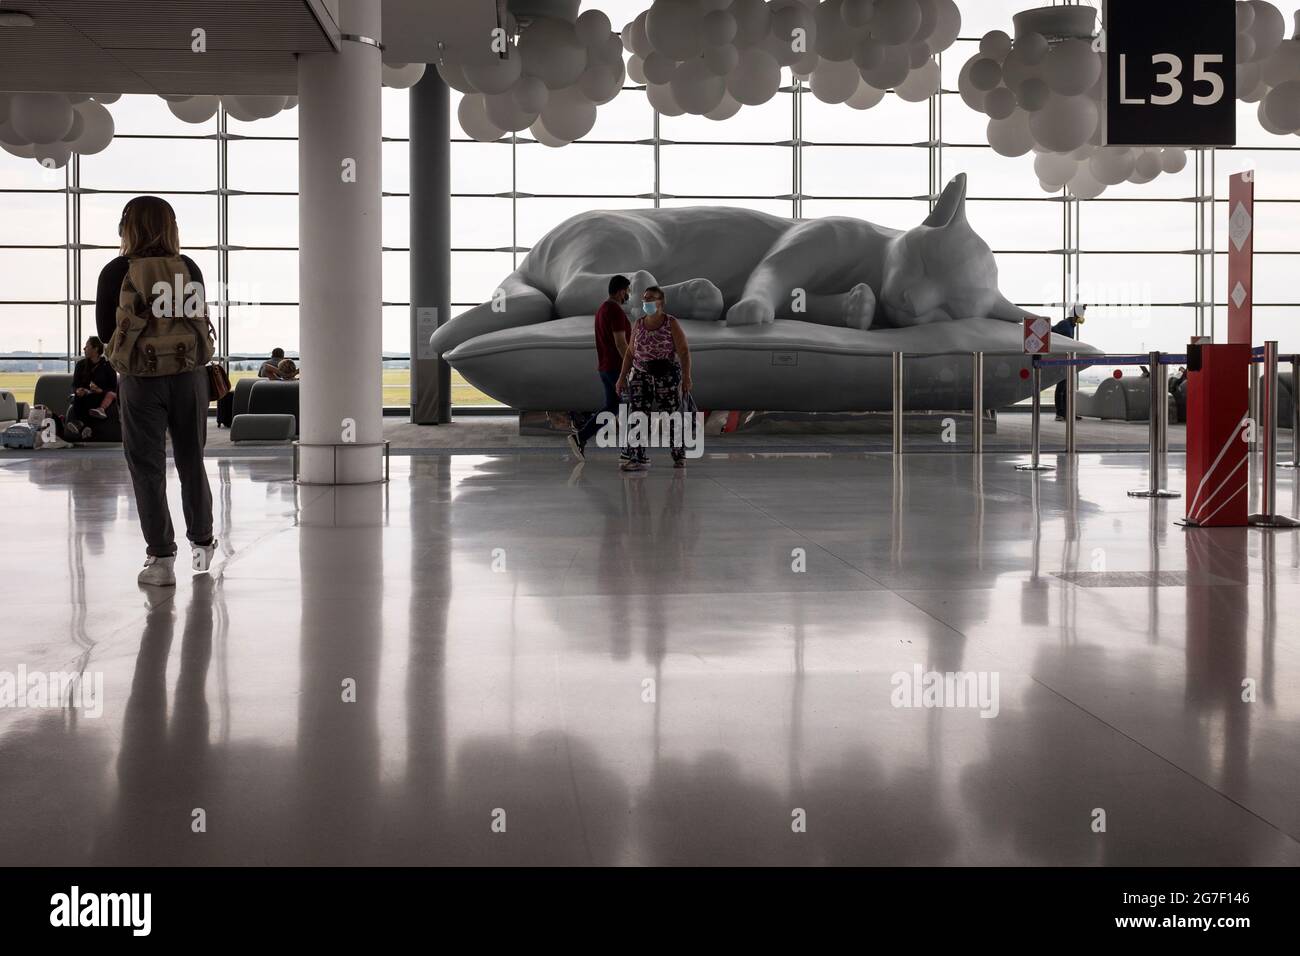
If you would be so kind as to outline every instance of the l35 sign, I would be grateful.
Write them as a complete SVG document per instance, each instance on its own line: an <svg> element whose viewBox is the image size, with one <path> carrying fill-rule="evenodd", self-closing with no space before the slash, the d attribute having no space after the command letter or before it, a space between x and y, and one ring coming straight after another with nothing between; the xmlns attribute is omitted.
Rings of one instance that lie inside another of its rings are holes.
<svg viewBox="0 0 1300 956"><path fill-rule="evenodd" d="M1236 12L1234 0L1105 0L1104 19L1107 72L1107 101L1106 144L1118 146L1233 146L1236 141Z"/></svg>

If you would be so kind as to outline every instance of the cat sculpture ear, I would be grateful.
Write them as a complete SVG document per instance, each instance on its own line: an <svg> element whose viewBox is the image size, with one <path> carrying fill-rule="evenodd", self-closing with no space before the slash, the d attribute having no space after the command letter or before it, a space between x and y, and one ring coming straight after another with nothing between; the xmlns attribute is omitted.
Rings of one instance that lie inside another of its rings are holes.
<svg viewBox="0 0 1300 956"><path fill-rule="evenodd" d="M945 188L933 210L923 223L924 226L935 228L945 228L955 224L966 222L965 206L967 189L967 178L965 173L960 173Z"/></svg>
<svg viewBox="0 0 1300 956"><path fill-rule="evenodd" d="M924 222L924 226L939 229L949 229L955 227L970 228L966 216L967 178L966 173L960 173L945 188L933 210ZM995 290L987 312L989 318L1018 322L1030 314L1011 303L1001 292Z"/></svg>

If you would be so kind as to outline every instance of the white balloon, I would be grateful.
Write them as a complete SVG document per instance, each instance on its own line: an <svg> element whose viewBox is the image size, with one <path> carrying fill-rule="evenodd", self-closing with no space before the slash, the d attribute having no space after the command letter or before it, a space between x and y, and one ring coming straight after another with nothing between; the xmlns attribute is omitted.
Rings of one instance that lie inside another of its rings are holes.
<svg viewBox="0 0 1300 956"><path fill-rule="evenodd" d="M1071 194L1080 199L1087 200L1097 198L1105 190L1106 186L1096 180L1091 173L1089 164L1085 163L1078 166L1075 174L1068 183L1068 188Z"/></svg>
<svg viewBox="0 0 1300 956"><path fill-rule="evenodd" d="M780 66L770 54L757 46L742 51L736 67L726 79L726 89L736 101L743 105L760 105L771 99L778 92L781 75Z"/></svg>
<svg viewBox="0 0 1300 956"><path fill-rule="evenodd" d="M486 113L486 99L483 93L464 94L458 107L458 120L465 133L475 140L481 142L493 142L504 136L505 131L491 122Z"/></svg>
<svg viewBox="0 0 1300 956"><path fill-rule="evenodd" d="M686 112L676 101L672 94L671 86L667 84L647 84L647 97L650 103L655 110L665 116L679 116Z"/></svg>
<svg viewBox="0 0 1300 956"><path fill-rule="evenodd" d="M908 56L910 69L920 69L932 56L928 44L921 42L916 42L908 45Z"/></svg>
<svg viewBox="0 0 1300 956"><path fill-rule="evenodd" d="M284 109L288 97L276 95L242 95L234 98L234 99L244 113L252 116L256 119L264 119L271 118Z"/></svg>
<svg viewBox="0 0 1300 956"><path fill-rule="evenodd" d="M449 61L437 65L437 72L448 86L462 93L472 93L476 91L465 76L462 67Z"/></svg>
<svg viewBox="0 0 1300 956"><path fill-rule="evenodd" d="M677 67L678 62L655 50L643 61L642 70L648 82L659 85L669 83Z"/></svg>
<svg viewBox="0 0 1300 956"><path fill-rule="evenodd" d="M1176 174L1180 172L1186 167L1188 160L1185 150L1177 147L1167 147L1162 149L1159 156L1162 172L1169 174Z"/></svg>
<svg viewBox="0 0 1300 956"><path fill-rule="evenodd" d="M569 142L553 135L546 129L540 118L530 127L530 131L536 141L550 148L560 148L569 145Z"/></svg>
<svg viewBox="0 0 1300 956"><path fill-rule="evenodd" d="M860 71L865 82L878 89L886 89L895 88L905 81L910 71L910 63L907 48L899 46L890 46L885 48L882 64L872 69Z"/></svg>
<svg viewBox="0 0 1300 956"><path fill-rule="evenodd" d="M490 53L485 53L463 64L463 74L467 81L478 91L488 95L502 94L511 89L521 76L523 58L519 50L512 48L506 58ZM388 67L385 67L385 82L391 85L387 80Z"/></svg>
<svg viewBox="0 0 1300 956"><path fill-rule="evenodd" d="M1245 64L1254 60L1257 48L1256 43L1252 35L1247 32L1236 34L1235 40L1236 58L1238 64Z"/></svg>
<svg viewBox="0 0 1300 956"><path fill-rule="evenodd" d="M708 68L716 75L724 77L734 69L739 60L739 50L731 44L724 44L706 49L702 59Z"/></svg>
<svg viewBox="0 0 1300 956"><path fill-rule="evenodd" d="M1136 157L1132 150L1125 147L1105 147L1094 154L1089 164L1094 179L1105 185L1117 185L1127 180L1135 172Z"/></svg>
<svg viewBox="0 0 1300 956"><path fill-rule="evenodd" d="M846 27L841 14L842 0L824 0L815 9L816 42L813 48L824 59L834 61L847 61L851 59L857 34Z"/></svg>
<svg viewBox="0 0 1300 956"><path fill-rule="evenodd" d="M629 54L635 54L635 50L632 43L632 37L633 21L629 21L622 29L619 36L621 45Z"/></svg>
<svg viewBox="0 0 1300 956"><path fill-rule="evenodd" d="M586 98L578 87L572 86L564 89L552 92L540 118L545 128L555 136L573 142L590 132L594 125L597 117L596 107Z"/></svg>
<svg viewBox="0 0 1300 956"><path fill-rule="evenodd" d="M862 29L868 26L874 13L874 0L842 0L840 8L840 15L845 25L852 29Z"/></svg>
<svg viewBox="0 0 1300 956"><path fill-rule="evenodd" d="M1038 143L1055 152L1068 153L1087 142L1097 128L1099 113L1096 103L1086 96L1064 97L1054 94L1045 108L1030 115L1030 129Z"/></svg>
<svg viewBox="0 0 1300 956"><path fill-rule="evenodd" d="M987 129L987 138L994 151L1003 156L1012 157L1023 156L1030 152L1033 146L1033 141L1028 124L1028 114L1018 110L1008 118L1001 120L990 120Z"/></svg>
<svg viewBox="0 0 1300 956"><path fill-rule="evenodd" d="M999 85L1002 78L1002 71L1001 66L994 58L982 56L972 61L969 74L970 81L974 88L984 92L990 91Z"/></svg>
<svg viewBox="0 0 1300 956"><path fill-rule="evenodd" d="M33 157L43 166L48 169L63 168L71 157L72 149L68 143L60 142L45 144L34 144Z"/></svg>
<svg viewBox="0 0 1300 956"><path fill-rule="evenodd" d="M528 128L538 117L538 113L525 111L518 106L512 91L507 91L495 94L484 94L484 111L489 122L494 126L506 132L520 132Z"/></svg>
<svg viewBox="0 0 1300 956"><path fill-rule="evenodd" d="M1286 24L1283 15L1275 6L1263 0L1250 0L1255 16L1249 30L1250 35L1254 39L1256 48L1254 56L1255 61L1261 61L1270 56L1281 44L1285 37Z"/></svg>
<svg viewBox="0 0 1300 956"><path fill-rule="evenodd" d="M81 114L84 125L82 134L72 147L78 154L91 155L103 151L111 143L115 133L115 124L112 116L106 107L95 101L88 101L75 106L76 111Z"/></svg>
<svg viewBox="0 0 1300 956"><path fill-rule="evenodd" d="M700 55L703 51L702 21L701 10L690 0L655 0L649 11L646 27L647 36L655 50L674 60L683 61Z"/></svg>
<svg viewBox="0 0 1300 956"><path fill-rule="evenodd" d="M710 12L703 17L701 30L706 48L731 44L736 37L738 26L736 19L730 11L723 9L719 9Z"/></svg>
<svg viewBox="0 0 1300 956"><path fill-rule="evenodd" d="M215 116L220 105L219 97L212 95L200 95L187 98L181 102L168 103L168 107L171 113L181 120L187 123L199 124L207 122Z"/></svg>
<svg viewBox="0 0 1300 956"><path fill-rule="evenodd" d="M654 49L646 33L646 26L649 10L645 9L633 20L631 28L631 43L632 51L643 60Z"/></svg>
<svg viewBox="0 0 1300 956"><path fill-rule="evenodd" d="M876 89L860 80L858 88L846 102L849 107L858 110L868 110L879 104L885 97L886 91Z"/></svg>
<svg viewBox="0 0 1300 956"><path fill-rule="evenodd" d="M937 12L935 29L927 41L932 52L937 54L951 47L956 41L961 32L962 20L960 11L954 0L935 0Z"/></svg>
<svg viewBox="0 0 1300 956"><path fill-rule="evenodd" d="M881 41L871 36L860 38L854 45L852 55L853 62L863 71L873 70L881 66L884 61L886 47Z"/></svg>
<svg viewBox="0 0 1300 956"><path fill-rule="evenodd" d="M1235 5L1236 10L1237 28L1238 33L1248 32L1253 24L1255 17L1255 11L1249 2L1245 2L1245 0L1238 0Z"/></svg>
<svg viewBox="0 0 1300 956"><path fill-rule="evenodd" d="M109 105L117 102L121 97L122 93L112 93L110 94L92 94L92 98L97 102L104 105Z"/></svg>
<svg viewBox="0 0 1300 956"><path fill-rule="evenodd" d="M997 120L1009 118L1017 108L1017 98L1007 87L999 86L986 94L983 103L983 112L992 119Z"/></svg>
<svg viewBox="0 0 1300 956"><path fill-rule="evenodd" d="M1058 189L1063 187L1074 177L1080 165L1068 157L1057 153L1049 152L1040 154L1035 158L1034 169L1040 181L1052 185Z"/></svg>
<svg viewBox="0 0 1300 956"><path fill-rule="evenodd" d="M1043 77L1052 91L1063 96L1074 96L1089 92L1101 73L1101 56L1093 51L1089 42L1077 38L1064 41L1052 50L1043 61Z"/></svg>
<svg viewBox="0 0 1300 956"><path fill-rule="evenodd" d="M1035 77L1031 77L1020 84L1015 92L1019 107L1029 112L1036 112L1044 108L1049 101L1052 94L1050 89L1042 79Z"/></svg>
<svg viewBox="0 0 1300 956"><path fill-rule="evenodd" d="M733 43L739 48L751 47L761 42L768 36L771 23L771 12L764 0L734 0L729 10L737 24L737 33Z"/></svg>
<svg viewBox="0 0 1300 956"><path fill-rule="evenodd" d="M618 36L609 33L603 41L588 47L588 63L595 62L601 62L617 66L624 66L624 50Z"/></svg>
<svg viewBox="0 0 1300 956"><path fill-rule="evenodd" d="M817 34L815 17L812 10L795 0L776 0L773 6L770 34L761 45L781 66L792 66L809 52L817 52ZM802 43L795 43L798 38Z"/></svg>
<svg viewBox="0 0 1300 956"><path fill-rule="evenodd" d="M724 121L732 117L740 110L741 106L730 94L724 91L723 99L719 106L703 115L707 118L716 121Z"/></svg>
<svg viewBox="0 0 1300 956"><path fill-rule="evenodd" d="M522 57L522 71L541 79L553 91L570 86L578 80L587 65L588 58L587 47L580 42L573 24L551 17L536 17L521 35L517 48ZM556 133L548 123L547 128Z"/></svg>
<svg viewBox="0 0 1300 956"><path fill-rule="evenodd" d="M1237 83L1237 96L1241 101L1249 103L1256 103L1260 101L1267 91L1267 87L1262 78L1261 71L1261 65L1256 63L1241 63L1236 67Z"/></svg>
<svg viewBox="0 0 1300 956"><path fill-rule="evenodd" d="M984 107L984 98L987 92L976 87L971 78L971 68L974 60L966 62L960 70L958 78L958 90L962 99L969 108L978 112L982 112Z"/></svg>
<svg viewBox="0 0 1300 956"><path fill-rule="evenodd" d="M1288 134L1300 130L1300 80L1291 80L1271 89L1263 99L1260 111L1270 124L1270 131L1281 130Z"/></svg>
<svg viewBox="0 0 1300 956"><path fill-rule="evenodd" d="M413 86L422 79L426 69L426 63L409 63L407 64L382 64L382 85L395 89L407 89Z"/></svg>
<svg viewBox="0 0 1300 956"><path fill-rule="evenodd" d="M875 35L888 45L899 45L908 43L915 38L921 25L922 16L920 7L916 0L876 0L875 11L871 26Z"/></svg>
<svg viewBox="0 0 1300 956"><path fill-rule="evenodd" d="M912 40L913 43L924 43L928 46L929 40L935 32L939 25L939 5L938 0L917 0L921 13L921 23Z"/></svg>
<svg viewBox="0 0 1300 956"><path fill-rule="evenodd" d="M61 140L61 142L70 143L78 139L84 132L84 121L80 114L74 108L73 113L73 123L69 130ZM84 99L77 102L87 102Z"/></svg>
<svg viewBox="0 0 1300 956"><path fill-rule="evenodd" d="M544 108L549 96L549 90L539 78L526 74L521 76L511 91L517 107L523 112L537 114Z"/></svg>
<svg viewBox="0 0 1300 956"><path fill-rule="evenodd" d="M1153 151L1145 151L1137 157L1134 175L1143 181L1148 182L1158 177L1162 169L1159 154Z"/></svg>
<svg viewBox="0 0 1300 956"><path fill-rule="evenodd" d="M643 61L639 56L633 55L627 60L627 74L636 84L645 84L649 81L644 72L644 65Z"/></svg>
<svg viewBox="0 0 1300 956"><path fill-rule="evenodd" d="M1036 65L1042 62L1050 50L1050 45L1046 38L1040 33L1031 31L1016 38L1014 48L1018 51L1023 62L1029 65Z"/></svg>
<svg viewBox="0 0 1300 956"><path fill-rule="evenodd" d="M811 90L818 99L829 104L838 104L846 102L857 90L862 81L858 69L851 60L840 61L830 60L823 60L812 73L811 82Z"/></svg>
<svg viewBox="0 0 1300 956"><path fill-rule="evenodd" d="M726 91L724 79L709 68L702 58L695 58L684 63L676 70L670 83L673 98L686 112L697 115L703 115L721 105Z"/></svg>
<svg viewBox="0 0 1300 956"><path fill-rule="evenodd" d="M221 98L223 108L228 115L233 118L242 122L249 123L258 121L259 117L244 107L236 97L225 96Z"/></svg>
<svg viewBox="0 0 1300 956"><path fill-rule="evenodd" d="M0 148L16 157L30 159L35 158L35 145L30 143L18 144L11 143L4 138L6 127L8 127L8 135L12 138L17 138L7 123L0 123Z"/></svg>
<svg viewBox="0 0 1300 956"><path fill-rule="evenodd" d="M67 134L73 123L73 107L66 96L60 93L22 92L14 95L11 105L9 122L16 134L32 144L46 144L58 142Z"/></svg>
<svg viewBox="0 0 1300 956"><path fill-rule="evenodd" d="M0 92L0 123L4 123L9 120L10 110L13 94L5 92Z"/></svg>
<svg viewBox="0 0 1300 956"><path fill-rule="evenodd" d="M979 50L983 56L1002 62L1011 51L1012 47L1012 38L1005 32L1001 30L995 30L987 32L980 41Z"/></svg>
<svg viewBox="0 0 1300 956"><path fill-rule="evenodd" d="M899 98L907 102L921 102L938 93L940 84L940 70L937 60L928 60L921 68L912 71L902 83L898 85L895 91ZM1014 109L1014 98L1012 98L1012 109Z"/></svg>
<svg viewBox="0 0 1300 956"><path fill-rule="evenodd" d="M616 66L601 62L590 64L580 78L577 85L587 99L596 105L603 105L613 100L621 90L625 74L621 65Z"/></svg>
<svg viewBox="0 0 1300 956"><path fill-rule="evenodd" d="M603 44L610 37L612 30L612 25L607 15L599 9L588 9L580 14L575 21L575 31L580 42L590 48Z"/></svg>
<svg viewBox="0 0 1300 956"><path fill-rule="evenodd" d="M1289 81L1300 79L1300 40L1289 40L1282 43L1269 57L1258 64L1243 64L1248 68L1253 67L1257 69L1264 83L1271 87L1279 86ZM1239 63L1243 63L1243 58L1239 58Z"/></svg>

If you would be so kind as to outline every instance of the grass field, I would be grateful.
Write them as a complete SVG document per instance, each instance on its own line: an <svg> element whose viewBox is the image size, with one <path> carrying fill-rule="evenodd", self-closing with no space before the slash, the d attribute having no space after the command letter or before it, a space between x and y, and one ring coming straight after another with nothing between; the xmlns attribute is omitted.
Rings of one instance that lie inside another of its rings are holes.
<svg viewBox="0 0 1300 956"><path fill-rule="evenodd" d="M403 369L384 369L383 374L383 393L385 406L403 407L409 405L410 372ZM17 401L31 403L36 380L41 373L35 372L0 372L0 388L13 392ZM459 374L452 371L452 405L497 405L500 404L464 381ZM250 371L235 371L231 375L232 383L246 377L253 377L257 373Z"/></svg>

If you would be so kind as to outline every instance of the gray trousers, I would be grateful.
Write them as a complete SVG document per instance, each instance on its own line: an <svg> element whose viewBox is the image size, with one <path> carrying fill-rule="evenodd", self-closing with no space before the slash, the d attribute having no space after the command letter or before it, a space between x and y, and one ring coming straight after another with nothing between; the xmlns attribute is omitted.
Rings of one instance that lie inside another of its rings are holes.
<svg viewBox="0 0 1300 956"><path fill-rule="evenodd" d="M176 555L175 535L166 495L166 435L170 433L175 463L182 489L182 504L189 540L193 543L208 543L212 537L212 496L204 465L209 390L206 370L199 369L193 372L157 377L120 376L119 392L124 450L133 485L139 519L149 555L166 556Z"/></svg>

